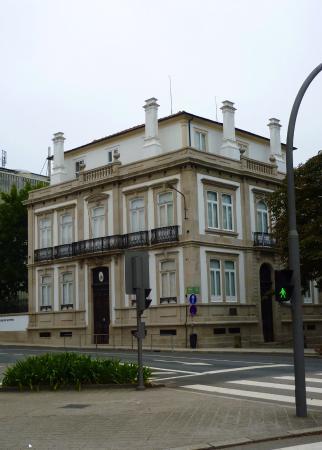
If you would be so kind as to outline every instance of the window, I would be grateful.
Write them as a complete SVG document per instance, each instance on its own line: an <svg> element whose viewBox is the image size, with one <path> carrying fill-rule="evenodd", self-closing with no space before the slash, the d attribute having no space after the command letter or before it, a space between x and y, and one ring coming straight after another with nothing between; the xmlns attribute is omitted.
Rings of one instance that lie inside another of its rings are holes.
<svg viewBox="0 0 322 450"><path fill-rule="evenodd" d="M224 263L225 279L225 290L226 300L229 301L237 301L236 297L235 274L235 263L232 261L225 261Z"/></svg>
<svg viewBox="0 0 322 450"><path fill-rule="evenodd" d="M104 207L96 207L91 210L91 221L92 233L92 237L95 238L101 237L105 235L105 231L104 228L105 228Z"/></svg>
<svg viewBox="0 0 322 450"><path fill-rule="evenodd" d="M52 280L51 276L41 276L40 295L40 309L42 310L51 309L51 298L52 284Z"/></svg>
<svg viewBox="0 0 322 450"><path fill-rule="evenodd" d="M256 210L257 216L257 231L263 233L268 233L268 212L266 203L263 201L259 201L257 204Z"/></svg>
<svg viewBox="0 0 322 450"><path fill-rule="evenodd" d="M113 152L111 149L110 152L109 150L107 154L108 156L108 163L112 163L113 159Z"/></svg>
<svg viewBox="0 0 322 450"><path fill-rule="evenodd" d="M209 192L208 190L207 195L207 205L208 223L208 227L211 228L219 228L218 215L218 203L217 199L218 197L216 192Z"/></svg>
<svg viewBox="0 0 322 450"><path fill-rule="evenodd" d="M194 135L195 137L195 147L199 150L206 151L206 133L201 132L196 130Z"/></svg>
<svg viewBox="0 0 322 450"><path fill-rule="evenodd" d="M62 305L73 305L73 276L72 272L67 272L62 274L62 283L61 281L62 287L61 285L62 291L62 295L61 299Z"/></svg>
<svg viewBox="0 0 322 450"><path fill-rule="evenodd" d="M312 293L312 289L311 282L310 280L308 284L308 288L305 292L303 298L305 304L312 303L313 303Z"/></svg>
<svg viewBox="0 0 322 450"><path fill-rule="evenodd" d="M173 195L172 191L166 193L162 193L158 195L158 217L159 227L164 227L173 225L174 221Z"/></svg>
<svg viewBox="0 0 322 450"><path fill-rule="evenodd" d="M210 262L210 284L211 300L216 301L221 301L221 282L220 265L220 261L215 259L211 259Z"/></svg>
<svg viewBox="0 0 322 450"><path fill-rule="evenodd" d="M60 216L60 238L61 244L67 244L72 242L73 240L73 219L71 214L64 214Z"/></svg>
<svg viewBox="0 0 322 450"><path fill-rule="evenodd" d="M144 199L142 198L136 198L130 202L130 224L131 232L135 232L142 231L145 229L145 216Z"/></svg>
<svg viewBox="0 0 322 450"><path fill-rule="evenodd" d="M222 205L223 225L223 229L226 230L232 231L233 230L232 209L232 196L228 194L222 194Z"/></svg>
<svg viewBox="0 0 322 450"><path fill-rule="evenodd" d="M85 163L83 159L81 160L79 160L75 162L75 173L76 177L79 177L80 170L84 167L85 167Z"/></svg>
<svg viewBox="0 0 322 450"><path fill-rule="evenodd" d="M51 232L52 232L51 219L49 218L44 218L39 220L39 242L40 248L44 248L49 247L52 245Z"/></svg>
<svg viewBox="0 0 322 450"><path fill-rule="evenodd" d="M175 260L168 260L166 261L162 261L160 265L161 283L161 299L167 299L169 304L171 298L174 302L176 302L177 293L176 286L176 267Z"/></svg>
<svg viewBox="0 0 322 450"><path fill-rule="evenodd" d="M234 223L233 198L234 194L229 194L221 191L221 187L217 187L219 188L215 190L210 189L205 191L205 203L206 225L209 230L220 230L230 232L234 231Z"/></svg>

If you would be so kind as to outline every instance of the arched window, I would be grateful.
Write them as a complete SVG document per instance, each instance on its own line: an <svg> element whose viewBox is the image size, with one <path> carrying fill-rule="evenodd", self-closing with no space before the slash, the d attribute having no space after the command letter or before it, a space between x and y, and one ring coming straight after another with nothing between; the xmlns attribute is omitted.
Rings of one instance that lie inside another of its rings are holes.
<svg viewBox="0 0 322 450"><path fill-rule="evenodd" d="M267 206L265 202L261 200L257 204L256 208L257 218L257 231L263 233L268 233L268 210Z"/></svg>

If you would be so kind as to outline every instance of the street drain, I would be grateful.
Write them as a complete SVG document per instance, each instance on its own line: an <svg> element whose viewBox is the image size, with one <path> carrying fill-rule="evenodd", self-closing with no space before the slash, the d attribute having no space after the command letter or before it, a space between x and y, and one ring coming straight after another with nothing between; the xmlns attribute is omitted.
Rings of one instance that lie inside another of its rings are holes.
<svg viewBox="0 0 322 450"><path fill-rule="evenodd" d="M87 404L68 404L62 407L63 408L80 409L85 408L91 405Z"/></svg>

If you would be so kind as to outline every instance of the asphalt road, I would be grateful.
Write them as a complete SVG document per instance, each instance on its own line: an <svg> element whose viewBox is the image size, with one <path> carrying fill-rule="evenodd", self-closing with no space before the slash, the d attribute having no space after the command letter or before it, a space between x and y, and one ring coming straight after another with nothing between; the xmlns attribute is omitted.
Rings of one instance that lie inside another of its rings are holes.
<svg viewBox="0 0 322 450"><path fill-rule="evenodd" d="M294 406L294 394L293 361L292 356L284 355L251 354L235 353L216 353L154 352L144 351L144 364L152 368L153 372L153 381L164 383L168 386L175 388L198 392L205 395L223 396L262 402L277 403L290 406ZM322 410L322 358L306 358L307 396L308 408L312 410ZM0 376L8 365L29 355L33 355L49 351L64 351L63 349L58 350L39 348L13 347L0 346ZM136 351L126 351L101 350L97 351L84 351L92 355L107 358L117 358L123 361L136 361Z"/></svg>

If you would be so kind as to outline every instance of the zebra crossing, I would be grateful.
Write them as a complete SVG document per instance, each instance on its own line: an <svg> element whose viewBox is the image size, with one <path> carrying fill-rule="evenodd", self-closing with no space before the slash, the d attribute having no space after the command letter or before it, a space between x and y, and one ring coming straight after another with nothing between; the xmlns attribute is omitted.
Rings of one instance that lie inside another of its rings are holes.
<svg viewBox="0 0 322 450"><path fill-rule="evenodd" d="M294 383L294 376L277 376L266 379L246 379L230 380L218 385L191 384L183 385L181 388L207 393L223 395L237 398L252 399L289 404L294 404L295 400L294 395L295 388ZM307 376L306 380L307 406L322 408L322 373L316 373Z"/></svg>

